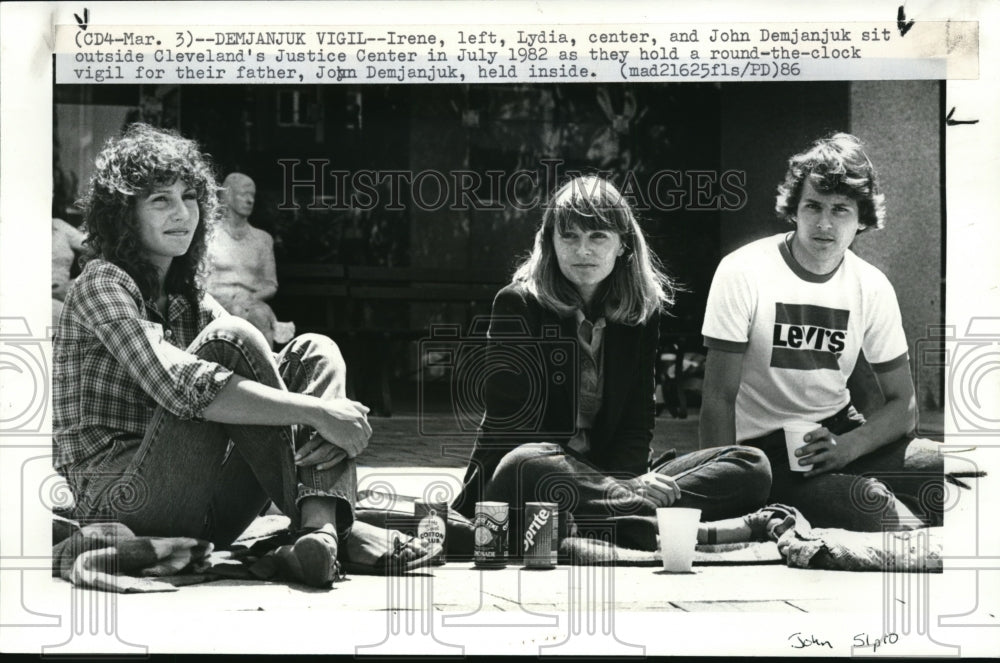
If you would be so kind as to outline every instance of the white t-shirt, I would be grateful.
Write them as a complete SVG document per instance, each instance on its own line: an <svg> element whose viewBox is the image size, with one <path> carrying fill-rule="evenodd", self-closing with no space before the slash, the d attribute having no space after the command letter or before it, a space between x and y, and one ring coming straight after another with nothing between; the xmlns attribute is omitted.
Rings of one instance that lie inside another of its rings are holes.
<svg viewBox="0 0 1000 663"><path fill-rule="evenodd" d="M828 275L815 275L795 262L786 241L792 234L780 234L752 242L722 259L711 285L702 333L709 349L743 353L742 378L736 401L736 437L738 442L758 437L781 428L789 420L819 421L838 412L850 402L847 383L862 348L876 373L891 370L908 362L907 345L895 292L883 273L848 250L839 267Z"/></svg>

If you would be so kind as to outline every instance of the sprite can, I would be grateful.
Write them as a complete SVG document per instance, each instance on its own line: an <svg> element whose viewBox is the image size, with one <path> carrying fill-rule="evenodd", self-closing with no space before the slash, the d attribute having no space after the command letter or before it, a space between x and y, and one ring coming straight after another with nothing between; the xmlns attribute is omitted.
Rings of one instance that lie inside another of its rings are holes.
<svg viewBox="0 0 1000 663"><path fill-rule="evenodd" d="M547 569L554 568L557 562L558 550L558 503L542 502L529 502L525 504L524 519L524 533L522 543L524 566L528 568Z"/></svg>

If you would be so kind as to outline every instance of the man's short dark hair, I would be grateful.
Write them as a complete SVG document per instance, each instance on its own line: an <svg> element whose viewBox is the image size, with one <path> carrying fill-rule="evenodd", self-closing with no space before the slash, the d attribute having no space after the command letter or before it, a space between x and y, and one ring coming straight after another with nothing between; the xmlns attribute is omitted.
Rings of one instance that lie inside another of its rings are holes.
<svg viewBox="0 0 1000 663"><path fill-rule="evenodd" d="M851 134L838 133L815 141L809 149L790 158L784 181L779 185L775 208L779 217L794 223L804 184L807 177L817 192L843 194L858 202L859 222L867 229L884 227L885 218L884 195L880 193L877 173L860 140Z"/></svg>

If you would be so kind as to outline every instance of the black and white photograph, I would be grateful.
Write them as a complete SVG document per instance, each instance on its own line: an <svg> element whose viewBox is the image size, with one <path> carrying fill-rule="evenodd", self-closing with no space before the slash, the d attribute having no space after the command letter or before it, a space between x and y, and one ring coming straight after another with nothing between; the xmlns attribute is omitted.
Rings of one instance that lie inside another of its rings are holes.
<svg viewBox="0 0 1000 663"><path fill-rule="evenodd" d="M996 74L987 54L997 11L976 3L956 8L849 4L841 14L773 3L759 16L685 7L676 14L638 2L568 15L566 3L543 3L538 16L524 3L303 3L251 3L240 17L182 2L172 18L162 3L49 4L53 34L14 70L5 56L0 376L5 489L0 650L55 655L213 653L396 655L983 655L999 644L995 596L997 536L986 524L995 489L1000 308L990 193L996 173Z"/></svg>

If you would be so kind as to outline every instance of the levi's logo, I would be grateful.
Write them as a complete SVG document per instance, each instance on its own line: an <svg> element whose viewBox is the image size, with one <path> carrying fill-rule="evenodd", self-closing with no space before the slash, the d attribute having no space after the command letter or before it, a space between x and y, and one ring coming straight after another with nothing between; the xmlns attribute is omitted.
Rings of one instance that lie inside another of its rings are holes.
<svg viewBox="0 0 1000 663"><path fill-rule="evenodd" d="M770 367L804 370L839 368L838 359L845 346L847 327L850 311L809 305L776 303L772 348Z"/></svg>

